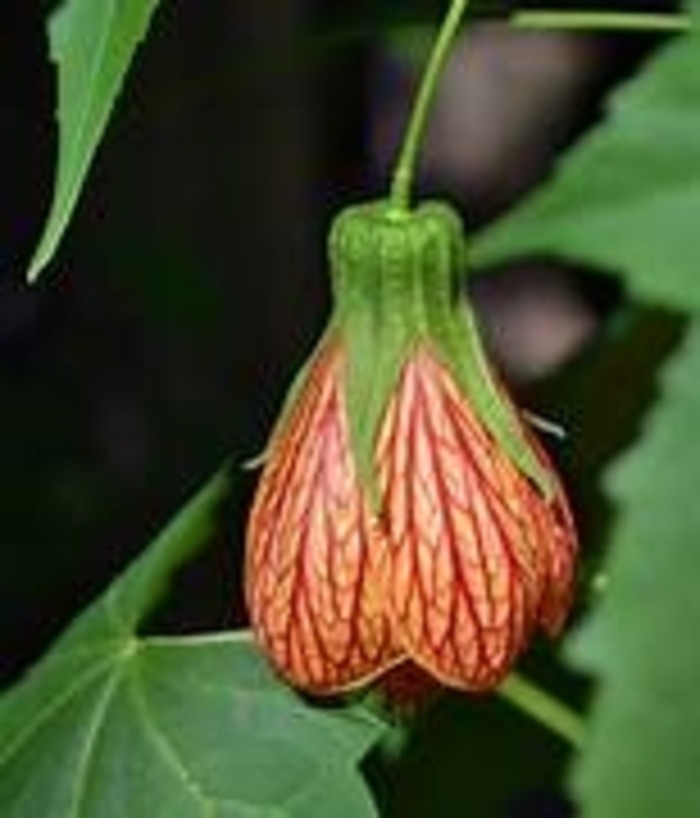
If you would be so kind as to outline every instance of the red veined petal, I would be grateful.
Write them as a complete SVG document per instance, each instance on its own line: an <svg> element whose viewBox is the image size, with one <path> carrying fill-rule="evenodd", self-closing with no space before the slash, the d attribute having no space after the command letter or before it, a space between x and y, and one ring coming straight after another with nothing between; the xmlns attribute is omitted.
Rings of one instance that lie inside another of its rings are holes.
<svg viewBox="0 0 700 818"><path fill-rule="evenodd" d="M550 635L555 636L561 629L572 604L578 543L576 528L564 489L546 452L528 425L523 424L523 433L540 463L548 473L554 487L551 499L547 502L530 503L529 509L533 528L538 532L535 539L544 558L548 579L545 585L538 618L539 623Z"/></svg>
<svg viewBox="0 0 700 818"><path fill-rule="evenodd" d="M396 639L416 663L448 685L473 690L494 688L507 673L540 618L550 627L558 623L569 603L572 555L567 538L572 533L556 523L554 511L496 444L466 402L448 371L426 348L419 348L404 367L399 387L385 419L378 449L378 461L392 554L391 610ZM554 583L567 586L560 591Z"/></svg>
<svg viewBox="0 0 700 818"><path fill-rule="evenodd" d="M337 344L327 343L313 362L305 385L274 436L270 456L257 490L247 530L246 595L254 632L280 672L296 686L318 694L332 693L363 684L400 659L391 642L386 606L389 566L387 544L377 522L372 520L360 490L349 445L349 435L341 388L342 354Z"/></svg>

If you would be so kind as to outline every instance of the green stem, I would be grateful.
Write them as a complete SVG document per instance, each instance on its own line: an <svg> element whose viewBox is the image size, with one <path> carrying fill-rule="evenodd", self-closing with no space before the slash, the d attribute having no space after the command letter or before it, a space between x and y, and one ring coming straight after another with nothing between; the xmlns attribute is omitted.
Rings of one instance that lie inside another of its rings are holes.
<svg viewBox="0 0 700 818"><path fill-rule="evenodd" d="M692 22L688 15L635 12L574 11L533 10L529 11L516 12L510 16L510 23L519 28L578 30L636 31L657 32L681 32L690 30Z"/></svg>
<svg viewBox="0 0 700 818"><path fill-rule="evenodd" d="M583 743L585 725L582 718L570 708L554 696L528 680L519 674L511 674L498 691L499 695L558 735L578 750Z"/></svg>
<svg viewBox="0 0 700 818"><path fill-rule="evenodd" d="M418 153L421 146L437 85L449 53L450 48L468 4L468 0L452 0L444 18L432 49L411 113L392 180L390 195L390 200L397 210L406 211L410 209L411 190L415 173Z"/></svg>

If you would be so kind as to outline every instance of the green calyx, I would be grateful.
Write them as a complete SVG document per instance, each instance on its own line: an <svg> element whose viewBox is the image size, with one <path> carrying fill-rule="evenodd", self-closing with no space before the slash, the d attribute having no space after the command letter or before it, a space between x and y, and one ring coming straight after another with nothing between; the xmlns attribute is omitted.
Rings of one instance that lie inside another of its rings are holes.
<svg viewBox="0 0 700 818"><path fill-rule="evenodd" d="M451 372L467 400L507 455L548 497L554 489L552 478L540 463L523 434L522 425L509 401L502 396L490 369L471 310L462 295L461 280L466 261L461 219L451 207L439 202L427 202L412 210L399 209L387 199L346 208L335 220L330 231L329 248L334 298L334 310L328 331L338 335L345 350L346 367L345 388L351 440L358 472L376 510L379 506L374 470L374 454L380 425L407 360L420 343L428 346Z"/></svg>

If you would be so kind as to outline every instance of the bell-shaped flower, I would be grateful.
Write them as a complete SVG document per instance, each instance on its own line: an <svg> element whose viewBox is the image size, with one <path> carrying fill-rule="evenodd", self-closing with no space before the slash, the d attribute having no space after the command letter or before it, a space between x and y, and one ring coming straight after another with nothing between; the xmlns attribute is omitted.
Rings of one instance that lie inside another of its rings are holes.
<svg viewBox="0 0 700 818"><path fill-rule="evenodd" d="M549 460L488 366L468 307L458 295L463 256L461 224L452 210L432 203L406 215L381 202L349 209L336 220L329 242L336 308L319 346L293 386L271 440L247 530L246 593L254 633L278 671L295 686L316 694L332 694L416 670L447 686L471 690L488 690L502 682L538 625L556 635L570 608L577 540L566 498Z"/></svg>

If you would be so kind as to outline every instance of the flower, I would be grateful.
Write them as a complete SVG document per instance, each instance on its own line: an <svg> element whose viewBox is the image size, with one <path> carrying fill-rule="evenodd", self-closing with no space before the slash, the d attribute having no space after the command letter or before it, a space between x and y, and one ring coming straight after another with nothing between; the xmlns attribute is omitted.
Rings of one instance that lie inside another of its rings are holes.
<svg viewBox="0 0 700 818"><path fill-rule="evenodd" d="M318 695L340 693L383 679L429 677L444 685L473 691L493 689L503 680L539 625L553 635L561 629L571 603L577 538L565 494L548 459L486 363L468 317L461 313L448 282L455 269L453 214L424 210L406 224L374 206L356 211L336 229L332 266L336 274L336 309L329 328L293 390L272 437L248 523L246 563L246 597L254 633L278 671L296 687Z"/></svg>
<svg viewBox="0 0 700 818"><path fill-rule="evenodd" d="M363 684L402 658L393 642L385 604L389 587L389 551L381 522L373 516L362 490L352 455L342 387L344 358L339 343L329 339L312 363L303 388L273 437L247 526L246 596L255 636L280 672L295 686L316 693L333 693Z"/></svg>
<svg viewBox="0 0 700 818"><path fill-rule="evenodd" d="M429 348L418 348L405 366L399 387L383 424L377 456L390 556L388 607L393 639L407 657L445 685L473 690L490 689L501 682L539 624L552 634L557 634L570 607L576 539L565 496L558 485L548 499L510 460L464 400L453 378ZM533 441L533 448L543 467L553 474L549 461Z"/></svg>

